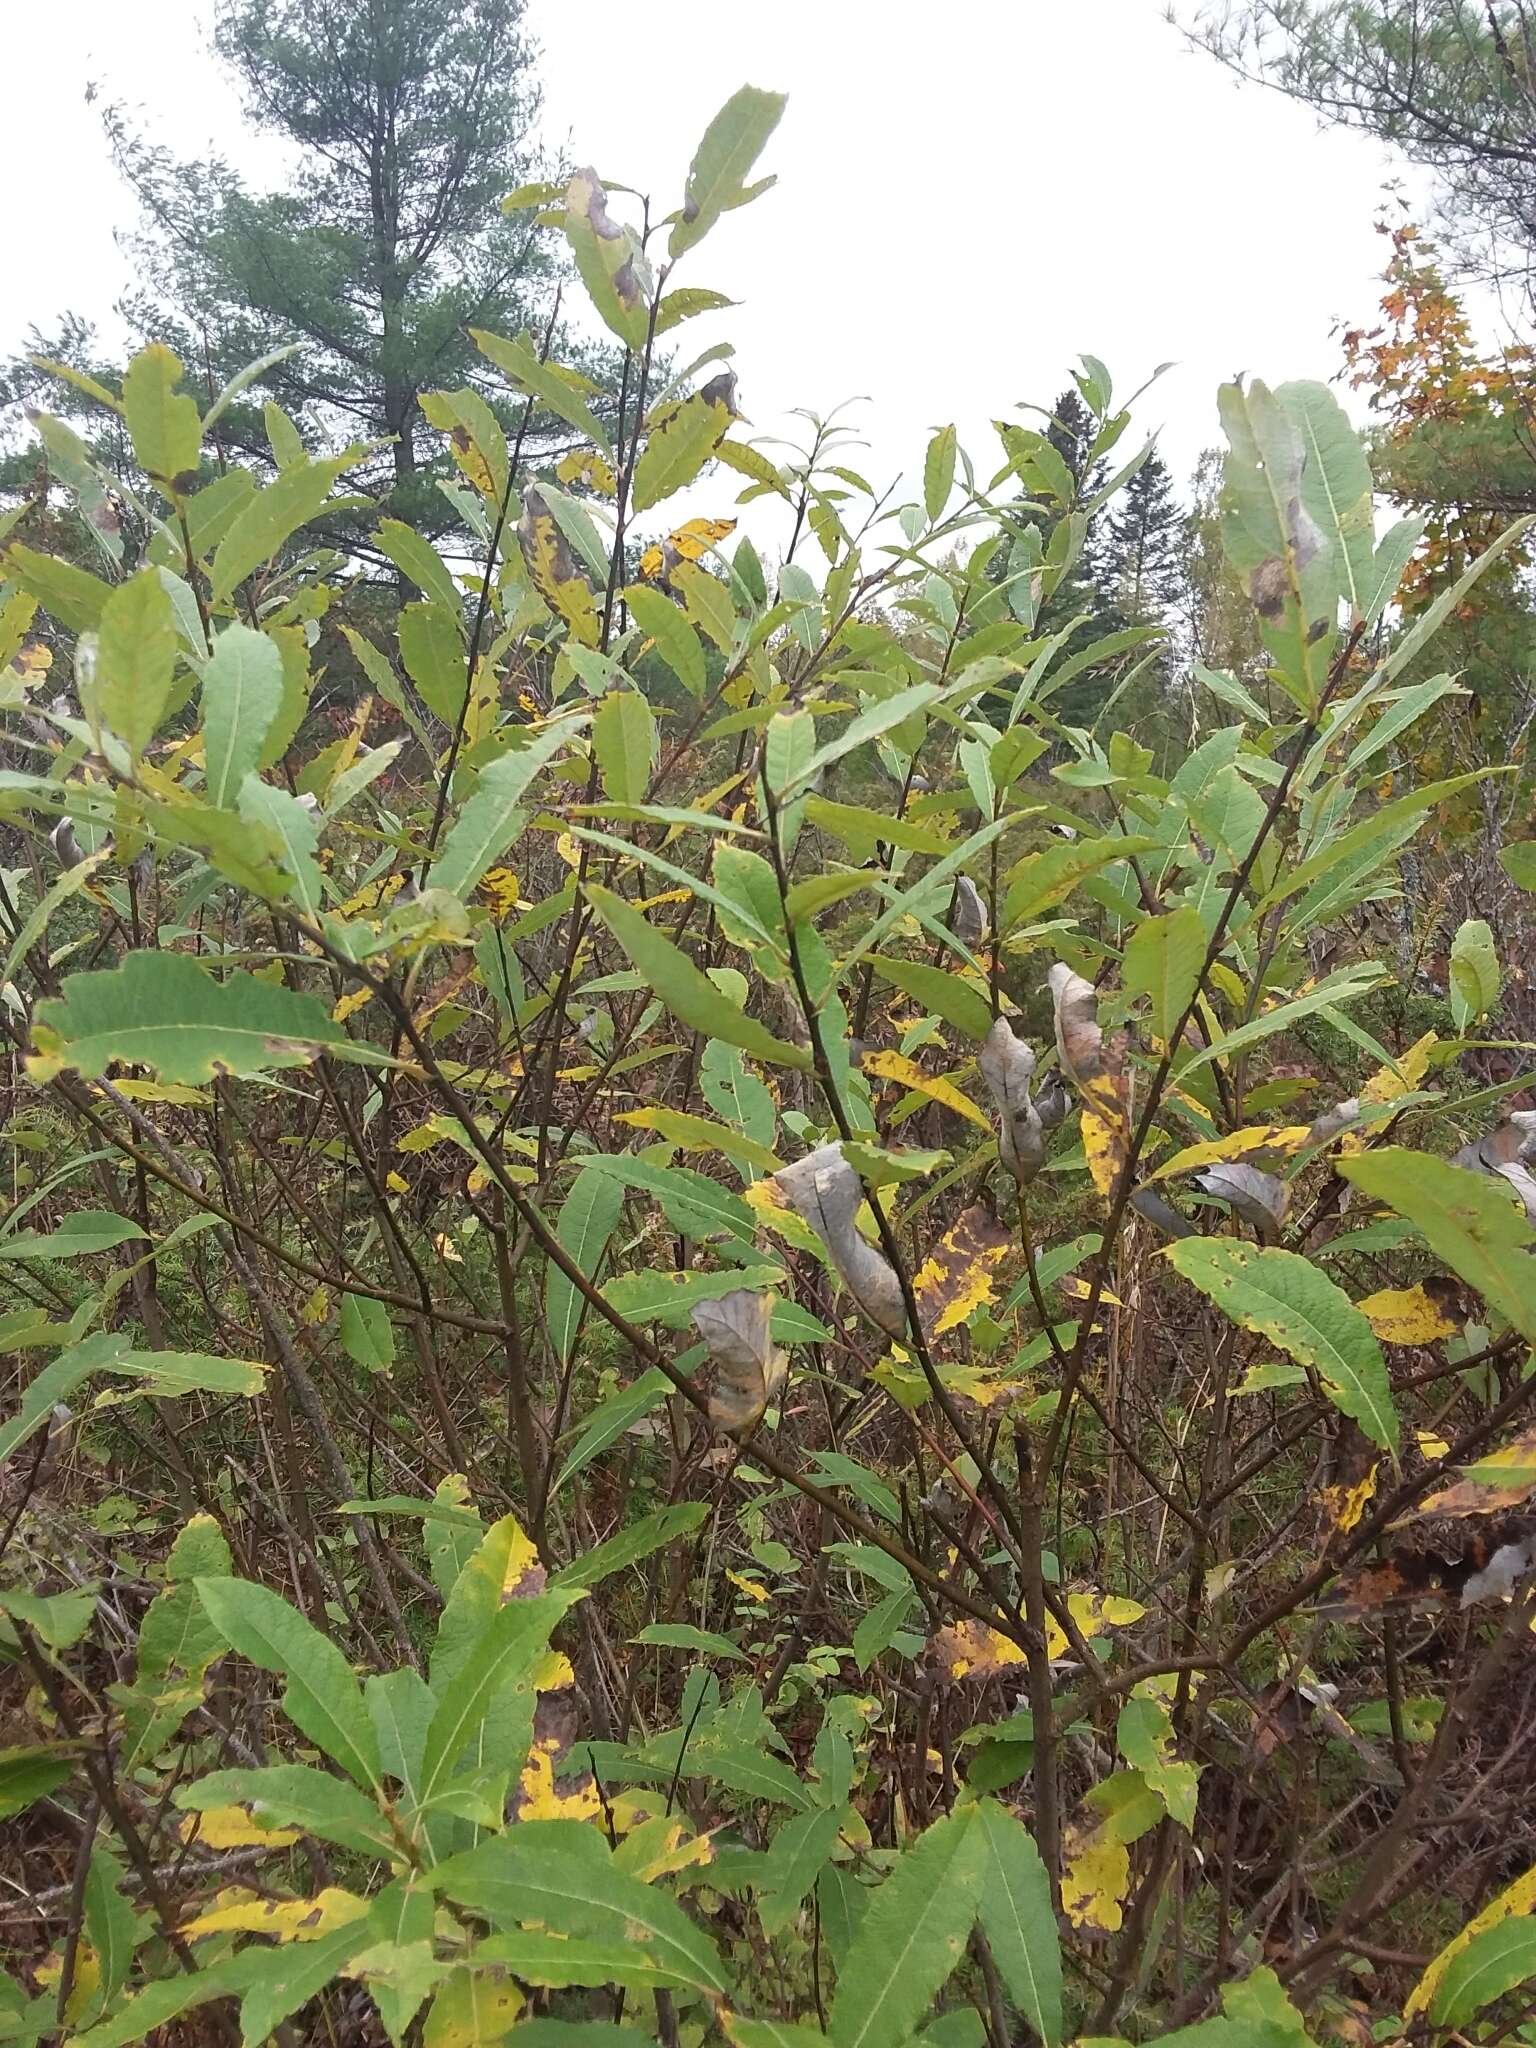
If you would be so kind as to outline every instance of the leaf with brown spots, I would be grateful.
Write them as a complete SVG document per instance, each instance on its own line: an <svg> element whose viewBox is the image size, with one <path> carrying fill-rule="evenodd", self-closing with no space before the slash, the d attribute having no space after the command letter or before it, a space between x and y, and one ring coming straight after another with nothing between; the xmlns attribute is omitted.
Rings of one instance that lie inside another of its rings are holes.
<svg viewBox="0 0 1536 2048"><path fill-rule="evenodd" d="M932 1338L964 1324L977 1309L995 1298L995 1285L1000 1265L1013 1244L1013 1237L982 1204L974 1204L960 1216L916 1274L913 1287L925 1333Z"/></svg>
<svg viewBox="0 0 1536 2048"><path fill-rule="evenodd" d="M1444 1291L1447 1283L1433 1280L1402 1289L1381 1289L1356 1303L1380 1341L1400 1345L1422 1345L1455 1335L1458 1325L1449 1318L1430 1290Z"/></svg>
<svg viewBox="0 0 1536 2048"><path fill-rule="evenodd" d="M1461 1468L1461 1478L1451 1486L1423 1501L1421 1515L1481 1515L1523 1506L1536 1490L1536 1428L1532 1428L1472 1465Z"/></svg>

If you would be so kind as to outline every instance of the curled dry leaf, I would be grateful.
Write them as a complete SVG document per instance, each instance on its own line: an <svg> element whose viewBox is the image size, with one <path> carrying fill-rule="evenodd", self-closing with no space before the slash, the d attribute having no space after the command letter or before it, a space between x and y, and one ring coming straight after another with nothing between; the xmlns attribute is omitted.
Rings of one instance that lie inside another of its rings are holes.
<svg viewBox="0 0 1536 2048"><path fill-rule="evenodd" d="M1102 1032L1097 1015L1098 998L1094 986L1063 962L1055 962L1049 970L1048 983L1053 999L1054 1034L1063 1072L1082 1090L1106 1072Z"/></svg>
<svg viewBox="0 0 1536 2048"><path fill-rule="evenodd" d="M1043 1128L1048 1132L1058 1128L1064 1120L1071 1100L1059 1075L1051 1074L1035 1095L1035 1109Z"/></svg>
<svg viewBox="0 0 1536 2048"><path fill-rule="evenodd" d="M966 946L973 947L986 935L989 923L985 904L974 883L966 875L957 876L949 913L949 926L954 935Z"/></svg>
<svg viewBox="0 0 1536 2048"><path fill-rule="evenodd" d="M1521 1200L1528 1219L1536 1224L1536 1178L1519 1157L1500 1165L1496 1170L1515 1190Z"/></svg>
<svg viewBox="0 0 1536 2048"><path fill-rule="evenodd" d="M1159 1190L1150 1186L1144 1186L1134 1191L1130 1199L1130 1206L1134 1211L1166 1234L1175 1238L1189 1237L1196 1234L1194 1227L1169 1203Z"/></svg>
<svg viewBox="0 0 1536 2048"><path fill-rule="evenodd" d="M786 1353L772 1344L771 1325L774 1297L767 1293L741 1289L718 1298L697 1302L691 1312L692 1325L705 1343L715 1370L714 1387L709 1400L710 1420L733 1435L748 1432L760 1421L765 1409L783 1383L787 1364Z"/></svg>
<svg viewBox="0 0 1536 2048"><path fill-rule="evenodd" d="M1439 1531L1432 1543L1410 1541L1396 1545L1385 1559L1375 1560L1341 1576L1331 1594L1318 1606L1317 1613L1353 1621L1389 1610L1408 1608L1468 1608L1486 1601L1508 1599L1519 1584L1536 1566L1536 1529L1528 1517L1504 1517L1489 1528L1470 1530L1458 1541Z"/></svg>
<svg viewBox="0 0 1536 2048"><path fill-rule="evenodd" d="M999 1113L999 1157L1021 1187L1030 1183L1038 1172L1044 1160L1044 1126L1029 1091L1036 1063L1034 1051L1017 1039L1006 1019L997 1018L977 1055L978 1066Z"/></svg>
<svg viewBox="0 0 1536 2048"><path fill-rule="evenodd" d="M860 1235L855 1219L863 1197L858 1176L842 1155L841 1145L834 1143L820 1148L771 1176L775 1186L805 1222L818 1232L861 1310L884 1331L895 1338L904 1334L908 1324L899 1278L884 1256Z"/></svg>
<svg viewBox="0 0 1536 2048"><path fill-rule="evenodd" d="M1288 1188L1277 1177L1241 1163L1221 1163L1213 1166L1197 1176L1197 1184L1206 1192L1227 1202L1241 1218L1252 1226L1265 1244L1272 1244L1278 1241L1288 1205Z"/></svg>
<svg viewBox="0 0 1536 2048"><path fill-rule="evenodd" d="M1361 1110L1361 1098L1352 1097L1338 1103L1318 1116L1307 1131L1305 1141L1307 1146L1329 1143L1358 1118Z"/></svg>
<svg viewBox="0 0 1536 2048"><path fill-rule="evenodd" d="M1461 1476L1453 1485L1427 1498L1419 1511L1420 1516L1458 1516L1493 1513L1525 1505L1536 1491L1536 1428L1532 1428L1488 1456L1461 1469Z"/></svg>
<svg viewBox="0 0 1536 2048"><path fill-rule="evenodd" d="M1014 1239L982 1204L974 1204L964 1211L920 1268L912 1284L925 1334L936 1337L965 1323L978 1308L994 1299L996 1274Z"/></svg>

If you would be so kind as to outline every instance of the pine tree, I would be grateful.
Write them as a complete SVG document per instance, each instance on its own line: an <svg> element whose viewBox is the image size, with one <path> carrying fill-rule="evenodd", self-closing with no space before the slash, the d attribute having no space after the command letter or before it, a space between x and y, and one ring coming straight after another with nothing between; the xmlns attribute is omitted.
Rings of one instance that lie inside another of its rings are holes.
<svg viewBox="0 0 1536 2048"><path fill-rule="evenodd" d="M537 169L531 136L538 103L522 21L526 0L359 0L223 0L213 36L257 127L293 146L293 169L284 190L254 192L224 158L186 162L133 130L119 107L106 116L116 156L143 209L143 229L133 244L143 284L122 309L139 339L168 341L213 395L233 372L280 344L298 344L220 423L220 451L241 461L272 461L263 397L284 408L312 449L375 439L387 444L375 462L351 473L359 490L432 535L455 526L417 401L424 391L476 382L494 404L505 388L487 376L466 330L478 326L506 334L546 325L559 277L555 242L530 210L504 217L499 201ZM70 394L50 389L48 405L64 410ZM371 511L356 532L332 535L355 542L377 514Z"/></svg>

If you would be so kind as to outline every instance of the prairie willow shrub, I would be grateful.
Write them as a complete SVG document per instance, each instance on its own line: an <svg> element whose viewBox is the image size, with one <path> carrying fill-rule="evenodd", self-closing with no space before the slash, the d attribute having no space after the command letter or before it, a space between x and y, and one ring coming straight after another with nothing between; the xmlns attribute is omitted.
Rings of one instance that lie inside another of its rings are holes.
<svg viewBox="0 0 1536 2048"><path fill-rule="evenodd" d="M711 123L669 212L585 171L507 201L555 230L624 361L618 418L576 369L526 337L474 336L493 387L424 394L462 546L381 519L376 546L414 593L397 607L320 545L367 451L310 455L288 427L275 476L228 467L170 349L143 350L119 391L91 386L134 464L118 478L64 429L46 442L83 515L81 561L34 505L7 516L0 595L1 812L23 855L3 875L6 1029L22 1074L0 1255L17 1280L0 1551L0 1649L28 1673L0 1776L39 1920L0 2007L11 2036L126 2043L233 1999L244 2039L335 2031L366 1996L392 2041L654 2020L659 2037L901 2042L968 2027L1109 2038L1134 1983L1138 2032L1302 2037L1303 2016L1495 2031L1516 2013L1530 1875L1488 1901L1479 1853L1449 1873L1467 1924L1421 1975L1411 1964L1446 1843L1518 1743L1481 1735L1528 1640L1536 1231L1519 1203L1529 1130L1452 1096L1459 1054L1498 1028L1499 939L1479 918L1456 935L1452 999L1413 1044L1376 1042L1361 1002L1388 983L1363 918L1417 832L1479 787L1474 774L1381 792L1380 759L1448 689L1400 681L1506 539L1405 631L1383 623L1414 534L1377 533L1364 449L1321 386L1228 386L1223 530L1269 663L1262 677L1196 672L1200 722L1170 779L1113 713L1158 629L1097 636L1069 616L1089 519L1142 461L1104 365L1080 366L1081 445L1004 420L994 477L942 426L898 506L867 489L836 419L813 420L804 452L756 443L691 324L724 307L691 266L706 235L738 231L781 100L747 87ZM1461 1614L1454 1646L1405 1693L1374 1631L1412 1607ZM1296 1655L1316 1605L1352 1634L1338 1700ZM90 539L107 490L131 493L149 539L136 564ZM316 687L342 644L369 693L322 721ZM553 476L528 474L527 431L554 421L575 439ZM1360 1071L1313 1074L1297 1058L1320 1019ZM1235 1841L1291 1844L1296 1867L1259 1886ZM1287 1963L1221 1984L1258 1943ZM1367 2017L1352 1942L1374 1959Z"/></svg>

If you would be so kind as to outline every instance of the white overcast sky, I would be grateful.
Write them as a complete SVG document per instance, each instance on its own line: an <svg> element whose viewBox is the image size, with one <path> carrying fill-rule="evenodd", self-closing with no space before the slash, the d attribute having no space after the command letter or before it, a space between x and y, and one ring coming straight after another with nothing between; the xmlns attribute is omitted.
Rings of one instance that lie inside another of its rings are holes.
<svg viewBox="0 0 1536 2048"><path fill-rule="evenodd" d="M744 81L789 92L788 110L760 165L780 182L750 209L726 217L677 278L723 289L743 303L690 328L688 341L734 340L741 402L756 433L779 432L792 405L824 410L853 395L869 449L853 461L881 483L919 462L928 430L953 418L984 475L995 465L989 421L1026 401L1049 405L1081 350L1103 357L1127 393L1164 359L1175 365L1138 409L1181 479L1216 434L1214 386L1239 370L1269 379L1337 374L1335 322L1372 313L1386 246L1372 228L1396 165L1374 141L1319 130L1306 110L1232 78L1186 45L1150 0L729 0L678 15L620 0L530 0L529 26L541 45L546 140L671 208L706 119ZM115 329L110 309L129 277L112 232L132 216L84 89L137 106L153 134L189 155L215 143L255 169L272 160L240 139L237 104L206 50L207 0L71 0L63 16L36 5L7 10L8 144L0 350L69 308Z"/></svg>

